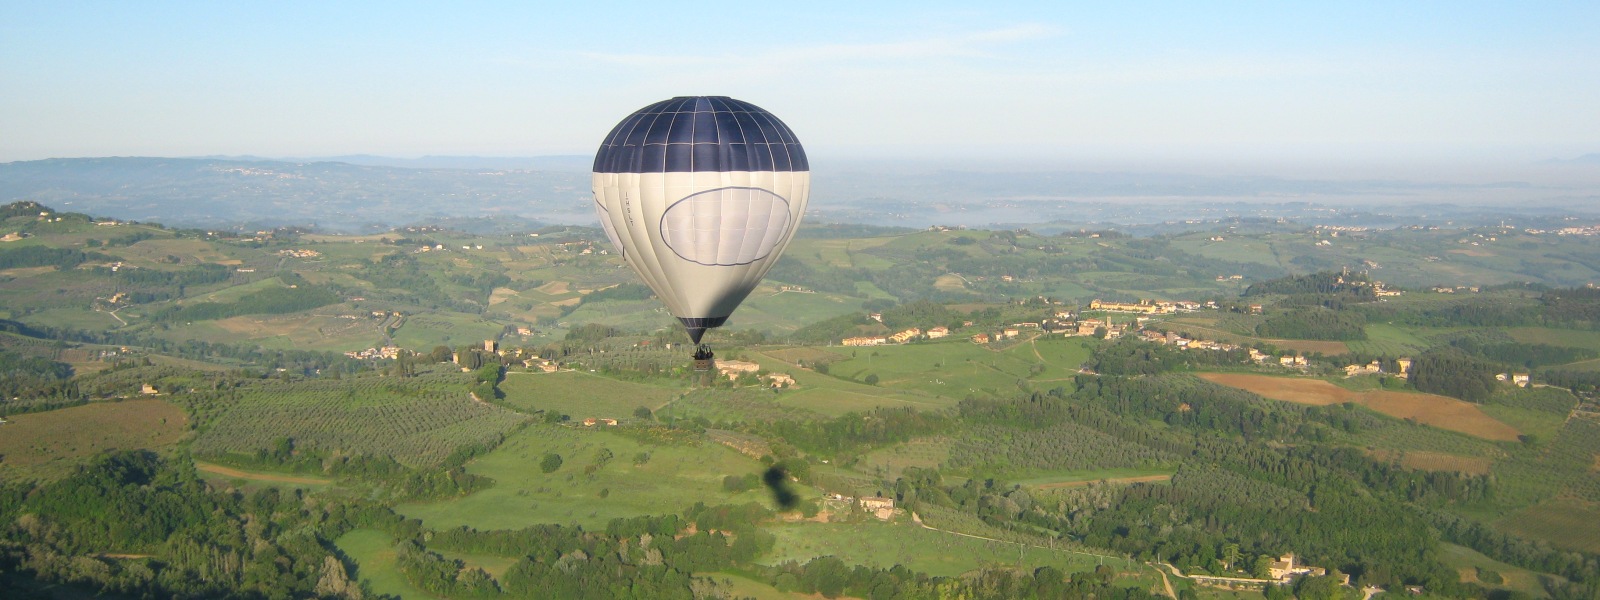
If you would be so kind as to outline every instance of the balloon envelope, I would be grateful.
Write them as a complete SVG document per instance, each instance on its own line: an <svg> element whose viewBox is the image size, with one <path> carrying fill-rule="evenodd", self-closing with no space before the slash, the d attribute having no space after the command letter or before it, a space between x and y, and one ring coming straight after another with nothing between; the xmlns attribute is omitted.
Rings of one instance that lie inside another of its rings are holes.
<svg viewBox="0 0 1600 600"><path fill-rule="evenodd" d="M596 210L607 236L625 260L685 326L697 344L707 328L721 326L779 258L798 226L809 196L809 165L799 141L783 122L759 107L729 97L676 97L647 106L624 119L607 135L595 158L592 181Z"/></svg>

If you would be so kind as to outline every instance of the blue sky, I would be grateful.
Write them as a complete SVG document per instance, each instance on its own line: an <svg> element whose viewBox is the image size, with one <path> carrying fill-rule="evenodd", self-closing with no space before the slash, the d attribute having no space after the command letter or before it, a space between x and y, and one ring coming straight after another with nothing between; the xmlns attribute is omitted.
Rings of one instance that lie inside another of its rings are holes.
<svg viewBox="0 0 1600 600"><path fill-rule="evenodd" d="M1302 157L1307 160L1370 157L1538 159L1600 151L1600 3L1352 2L1303 3L908 3L864 8L853 2L450 3L0 2L0 161L70 156L250 154L268 156L322 156L342 154L514 156L591 153L611 126L636 108L675 95L730 95L764 106L788 122L815 157L1032 158L1042 160Z"/></svg>

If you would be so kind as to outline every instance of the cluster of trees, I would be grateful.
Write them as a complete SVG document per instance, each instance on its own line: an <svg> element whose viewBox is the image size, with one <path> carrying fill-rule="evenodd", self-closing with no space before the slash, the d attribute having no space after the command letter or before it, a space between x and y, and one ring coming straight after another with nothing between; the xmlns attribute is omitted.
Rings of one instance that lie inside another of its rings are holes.
<svg viewBox="0 0 1600 600"><path fill-rule="evenodd" d="M1555 289L1545 291L1540 298L1546 318L1561 323L1587 324L1592 327L1600 324L1600 289L1589 287L1576 287L1569 289Z"/></svg>
<svg viewBox="0 0 1600 600"><path fill-rule="evenodd" d="M23 590L37 587L39 581L69 583L97 593L137 597L313 597L360 589L348 578L344 563L331 551L332 539L375 514L369 506L308 503L297 493L283 493L268 487L248 495L209 489L190 468L144 451L109 454L84 467L71 477L30 490L14 487L0 494L0 520L16 525L0 531L0 586ZM106 552L148 556L119 559L100 558Z"/></svg>
<svg viewBox="0 0 1600 600"><path fill-rule="evenodd" d="M1182 350L1174 347L1143 341L1129 335L1112 343L1098 346L1086 366L1097 373L1105 375L1151 375L1164 372L1210 366L1238 365L1249 361L1248 350Z"/></svg>
<svg viewBox="0 0 1600 600"><path fill-rule="evenodd" d="M646 285L634 283L624 283L603 289L581 296L578 303L563 307L562 312L563 317L572 313L585 304L609 300L626 301L646 300L654 296L654 292Z"/></svg>
<svg viewBox="0 0 1600 600"><path fill-rule="evenodd" d="M936 434L952 426L953 422L948 416L908 408L879 408L865 414L849 413L833 419L806 421L780 421L767 425L771 434L807 451L829 456L856 451L866 447L886 445L910 440L914 437Z"/></svg>
<svg viewBox="0 0 1600 600"><path fill-rule="evenodd" d="M1594 358L1600 354L1591 349L1504 340L1486 341L1474 336L1464 336L1451 340L1450 345L1468 354L1504 364L1530 369L1551 365L1561 365Z"/></svg>
<svg viewBox="0 0 1600 600"><path fill-rule="evenodd" d="M223 265L207 263L176 270L139 269L127 268L113 270L109 267L97 266L90 271L96 275L109 278L116 282L119 290L127 292L134 303L145 303L182 297L187 287L213 284L227 281L232 275L231 269Z"/></svg>
<svg viewBox="0 0 1600 600"><path fill-rule="evenodd" d="M152 232L141 230L131 232L127 234L116 236L103 241L91 239L85 241L85 245L89 247L95 247L102 246L106 247L125 246L131 246L141 241L154 238L155 236Z"/></svg>
<svg viewBox="0 0 1600 600"><path fill-rule="evenodd" d="M8 203L4 205L0 205L0 220L9 219L13 217L37 217L42 213L52 213L57 212L53 209L35 201L25 200Z"/></svg>
<svg viewBox="0 0 1600 600"><path fill-rule="evenodd" d="M1496 373L1502 371L1498 365L1473 357L1451 347L1427 352L1417 357L1413 362L1410 380L1413 386L1421 391L1449 396L1472 402L1484 402L1497 388Z"/></svg>
<svg viewBox="0 0 1600 600"><path fill-rule="evenodd" d="M415 536L402 540L396 549L402 574L414 585L431 592L451 597L569 598L580 599L641 598L695 598L709 583L697 580L691 573L720 570L752 562L772 547L776 539L754 525L771 517L771 512L755 504L708 507L699 503L679 515L647 516L611 520L603 532L556 525L539 525L517 530L477 531L466 527L429 533L425 543ZM465 567L460 561L446 558L429 548L461 552L521 557L498 581L479 569Z"/></svg>
<svg viewBox="0 0 1600 600"><path fill-rule="evenodd" d="M485 303L460 301L445 292L431 274L429 269L425 269L412 253L401 251L359 263L359 268L350 273L354 276L372 283L375 287L432 309L445 308L479 315L483 312Z"/></svg>
<svg viewBox="0 0 1600 600"><path fill-rule="evenodd" d="M1363 273L1348 273L1330 270L1303 275L1291 275L1252 284L1243 292L1243 296L1280 295L1291 297L1312 296L1346 296L1355 301L1371 301L1376 299L1374 287L1369 277Z"/></svg>
<svg viewBox="0 0 1600 600"><path fill-rule="evenodd" d="M87 253L71 249L52 248L44 246L25 246L17 248L0 249L0 269L6 269L51 266L61 270L70 270L91 259L100 260L110 259L111 257L97 253Z"/></svg>
<svg viewBox="0 0 1600 600"><path fill-rule="evenodd" d="M1456 301L1413 305L1390 303L1364 305L1359 309L1372 321L1383 321L1414 326L1433 327L1510 327L1539 324L1540 306L1533 300L1501 297L1493 298L1474 297Z"/></svg>
<svg viewBox="0 0 1600 600"><path fill-rule="evenodd" d="M1276 312L1256 327L1256 335L1273 338L1347 341L1368 339L1365 331L1366 319L1362 314L1356 312L1335 310L1321 307L1312 307Z"/></svg>
<svg viewBox="0 0 1600 600"><path fill-rule="evenodd" d="M370 454L347 455L296 446L294 437L279 437L269 447L261 448L251 455L234 453L206 456L210 460L245 468L260 468L337 477L347 482L368 488L372 495L396 499L425 500L457 497L491 487L494 483L492 479L467 472L464 467L465 462L498 446L499 439L486 443L460 446L438 465L424 468L407 467L389 456Z"/></svg>
<svg viewBox="0 0 1600 600"><path fill-rule="evenodd" d="M884 308L880 311L884 324L892 330L901 330L912 327L927 328L937 326L960 326L962 319L947 309L944 305L923 300L899 304Z"/></svg>
<svg viewBox="0 0 1600 600"><path fill-rule="evenodd" d="M853 312L809 324L798 329L786 338L800 342L818 344L831 344L843 338L861 335L863 328L887 333L887 327L869 318L866 313Z"/></svg>
<svg viewBox="0 0 1600 600"><path fill-rule="evenodd" d="M71 365L36 356L0 349L0 406L4 406L3 402L11 398L25 396L68 396L74 391L69 381L73 374Z"/></svg>
<svg viewBox="0 0 1600 600"><path fill-rule="evenodd" d="M486 270L473 273L453 272L447 276L449 282L459 286L467 288L477 293L485 304L495 288L503 287L511 283L511 278L504 273Z"/></svg>
<svg viewBox="0 0 1600 600"><path fill-rule="evenodd" d="M340 302L340 297L335 292L322 286L301 285L297 287L275 287L262 290L231 303L203 302L191 304L150 315L152 321L186 322L223 319L235 316L255 314L284 314L308 310Z"/></svg>

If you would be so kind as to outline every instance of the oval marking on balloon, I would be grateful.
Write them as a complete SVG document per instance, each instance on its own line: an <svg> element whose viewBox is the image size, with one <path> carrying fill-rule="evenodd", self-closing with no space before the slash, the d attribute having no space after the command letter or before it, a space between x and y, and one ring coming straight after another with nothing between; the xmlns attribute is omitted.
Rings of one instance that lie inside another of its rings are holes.
<svg viewBox="0 0 1600 600"><path fill-rule="evenodd" d="M684 260L707 266L742 266L766 258L786 237L791 224L788 200L769 190L756 187L729 186L695 193L676 201L665 210L660 221L659 234L669 249ZM749 228L751 214L765 214L765 224ZM717 221L714 230L694 225L712 220ZM724 242L736 244L731 252L724 252ZM719 254L734 254L727 260L719 260ZM735 220L742 220L744 227L733 227ZM749 236L753 231L759 237L752 241Z"/></svg>

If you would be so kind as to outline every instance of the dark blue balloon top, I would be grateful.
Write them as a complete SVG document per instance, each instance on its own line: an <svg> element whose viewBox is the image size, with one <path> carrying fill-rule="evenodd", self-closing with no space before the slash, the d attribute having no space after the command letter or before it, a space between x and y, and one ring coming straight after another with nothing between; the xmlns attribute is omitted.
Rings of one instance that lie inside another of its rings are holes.
<svg viewBox="0 0 1600 600"><path fill-rule="evenodd" d="M809 171L809 166L802 147L788 126L767 111L749 103L721 96L675 97L653 104L635 112L616 126L600 145L592 171L605 173L715 172L738 171Z"/></svg>

